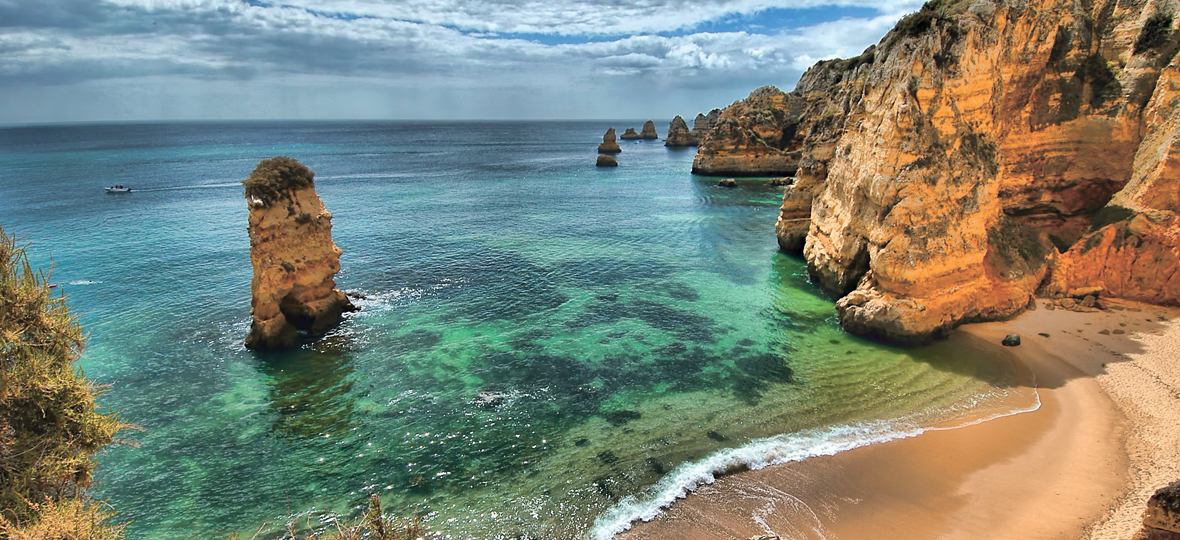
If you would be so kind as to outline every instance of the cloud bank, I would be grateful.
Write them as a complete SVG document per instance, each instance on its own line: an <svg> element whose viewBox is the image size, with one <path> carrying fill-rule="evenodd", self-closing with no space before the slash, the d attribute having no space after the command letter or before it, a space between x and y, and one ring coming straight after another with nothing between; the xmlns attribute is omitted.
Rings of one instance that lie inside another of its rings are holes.
<svg viewBox="0 0 1180 540"><path fill-rule="evenodd" d="M799 0L789 5L769 0L599 0L41 0L0 0L0 123L123 120L301 118L501 119L670 117L724 105L765 83L791 88L803 70L818 59L856 55L878 39L905 13L921 5L913 0Z"/></svg>

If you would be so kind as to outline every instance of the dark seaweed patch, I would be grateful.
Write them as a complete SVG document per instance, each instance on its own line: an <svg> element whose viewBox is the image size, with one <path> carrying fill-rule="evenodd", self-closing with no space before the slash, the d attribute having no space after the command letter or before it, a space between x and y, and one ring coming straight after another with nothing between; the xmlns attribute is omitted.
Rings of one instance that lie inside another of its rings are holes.
<svg viewBox="0 0 1180 540"><path fill-rule="evenodd" d="M616 427L624 425L633 420L639 419L642 415L638 412L627 410L618 410L605 413L603 415L607 422Z"/></svg>

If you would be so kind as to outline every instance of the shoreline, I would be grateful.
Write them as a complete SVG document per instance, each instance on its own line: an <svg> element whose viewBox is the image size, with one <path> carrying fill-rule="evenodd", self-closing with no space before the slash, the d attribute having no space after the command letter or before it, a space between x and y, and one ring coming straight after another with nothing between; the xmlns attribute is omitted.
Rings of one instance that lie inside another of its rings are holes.
<svg viewBox="0 0 1180 540"><path fill-rule="evenodd" d="M1040 409L960 426L934 426L918 436L869 445L839 453L724 476L681 499L648 522L639 522L615 538L628 540L680 538L687 540L739 539L768 534L794 539L923 538L1126 539L1138 530L1147 499L1156 488L1180 477L1180 464L1168 461L1180 451L1180 368L1168 360L1180 356L1180 310L1113 300L1111 310L1084 313L1047 309L1043 300L1038 308L1009 321L963 325L958 339L982 339L997 345L1008 332L1021 334L1023 345L1007 349L1037 375Z"/></svg>

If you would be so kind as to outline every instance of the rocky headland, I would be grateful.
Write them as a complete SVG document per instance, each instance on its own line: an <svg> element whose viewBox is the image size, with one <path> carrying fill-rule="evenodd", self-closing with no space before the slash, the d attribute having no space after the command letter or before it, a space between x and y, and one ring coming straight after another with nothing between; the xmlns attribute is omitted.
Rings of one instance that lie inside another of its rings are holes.
<svg viewBox="0 0 1180 540"><path fill-rule="evenodd" d="M254 275L251 286L253 323L244 345L252 349L277 349L293 347L297 344L299 330L321 335L338 323L343 312L355 309L344 293L336 288L334 277L340 269L339 258L342 252L333 242L331 236L331 215L315 192L312 171L292 158L277 157L261 161L247 179L243 180L249 211L248 226Z"/></svg>
<svg viewBox="0 0 1180 540"><path fill-rule="evenodd" d="M814 282L836 297L841 324L851 332L903 343L918 343L941 337L960 323L1010 318L1026 309L1035 297L1105 295L1163 304L1180 303L1180 79L1179 34L1166 2L1026 2L934 0L904 19L876 45L853 59L820 62L805 73L791 94L766 86L725 109L699 149L693 172L722 175L796 175L786 192L776 230L781 248L804 255Z"/></svg>
<svg viewBox="0 0 1180 540"><path fill-rule="evenodd" d="M621 148L618 144L616 138L616 133L614 128L609 128L605 133L603 137L603 142L598 147L598 152L601 154L615 154L621 152Z"/></svg>

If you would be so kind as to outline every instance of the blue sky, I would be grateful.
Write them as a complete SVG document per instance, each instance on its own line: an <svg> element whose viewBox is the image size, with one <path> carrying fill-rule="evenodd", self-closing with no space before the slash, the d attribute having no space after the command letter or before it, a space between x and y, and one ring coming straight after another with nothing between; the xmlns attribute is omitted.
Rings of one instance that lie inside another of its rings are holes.
<svg viewBox="0 0 1180 540"><path fill-rule="evenodd" d="M0 124L39 122L250 119L537 119L685 117L738 100L759 85L774 84L788 91L807 67L819 59L852 56L879 40L900 16L921 6L914 0L641 0L129 0L0 0Z"/></svg>

